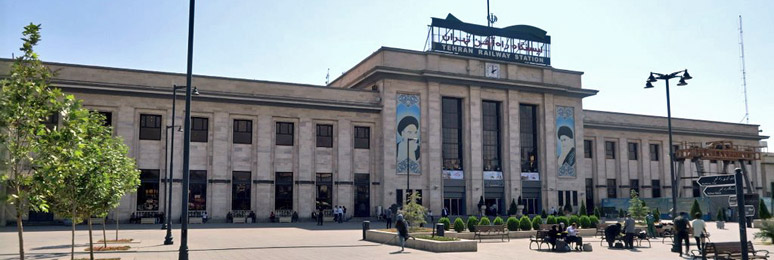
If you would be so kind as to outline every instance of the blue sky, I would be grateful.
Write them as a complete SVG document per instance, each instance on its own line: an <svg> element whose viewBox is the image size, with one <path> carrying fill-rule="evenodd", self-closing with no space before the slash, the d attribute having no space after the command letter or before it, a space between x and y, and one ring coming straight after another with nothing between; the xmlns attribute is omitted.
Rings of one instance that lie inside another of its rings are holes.
<svg viewBox="0 0 774 260"><path fill-rule="evenodd" d="M585 99L584 108L589 109L666 116L666 104L663 82L658 82L655 89L642 89L649 71L667 73L688 68L694 78L688 86L671 88L673 117L740 122L744 115L744 100L740 73L738 16L743 15L750 123L760 125L764 135L774 135L774 91L770 90L774 82L767 74L774 73L774 50L770 47L774 39L774 1L491 1L491 10L498 17L497 28L524 23L544 29L552 36L551 61L555 68L583 71L583 87L600 90L598 95ZM382 46L419 50L423 50L431 17L445 17L449 12L465 22L486 24L486 1L287 1L197 1L193 70L196 74L324 85L327 68L331 70L331 80ZM113 1L95 0L73 1L22 1L0 0L0 57L7 58L18 51L22 27L30 22L43 24L43 40L37 49L42 58L46 61L185 73L188 11L188 1Z"/></svg>

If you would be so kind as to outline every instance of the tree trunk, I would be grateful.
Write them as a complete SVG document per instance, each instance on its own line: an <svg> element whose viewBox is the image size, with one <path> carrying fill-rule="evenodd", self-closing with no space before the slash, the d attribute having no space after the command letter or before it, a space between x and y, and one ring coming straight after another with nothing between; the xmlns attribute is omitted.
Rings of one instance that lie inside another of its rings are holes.
<svg viewBox="0 0 774 260"><path fill-rule="evenodd" d="M89 249L90 255L90 260L94 260L94 249L93 245L92 226L92 220L90 216L88 219L88 223L89 245L90 251Z"/></svg>
<svg viewBox="0 0 774 260"><path fill-rule="evenodd" d="M116 226L116 242L119 238L118 232L119 230L119 224L118 213L117 208L115 212L114 216L115 214Z"/></svg>
<svg viewBox="0 0 774 260"><path fill-rule="evenodd" d="M74 258L74 249L75 243L74 245L75 231L75 219L73 216L71 219L72 232L71 230L71 260L75 259ZM73 214L74 216L74 211Z"/></svg>
<svg viewBox="0 0 774 260"><path fill-rule="evenodd" d="M21 210L17 207L17 225L19 244L19 255L21 260L25 259L24 247L23 240L23 231L22 214Z"/></svg>
<svg viewBox="0 0 774 260"><path fill-rule="evenodd" d="M106 222L107 218L105 217L104 216L102 225L103 229L103 237L104 247L107 247L106 230Z"/></svg>

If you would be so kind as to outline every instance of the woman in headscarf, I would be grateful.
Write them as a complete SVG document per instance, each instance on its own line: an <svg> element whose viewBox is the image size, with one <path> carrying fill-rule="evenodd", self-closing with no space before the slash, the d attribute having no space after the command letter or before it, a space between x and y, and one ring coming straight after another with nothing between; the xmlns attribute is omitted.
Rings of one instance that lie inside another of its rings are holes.
<svg viewBox="0 0 774 260"><path fill-rule="evenodd" d="M400 242L401 248L400 252L404 251L405 243L405 242L409 237L408 227L408 223L404 219L402 214L398 214L396 218L396 222L395 226L397 230L398 236Z"/></svg>

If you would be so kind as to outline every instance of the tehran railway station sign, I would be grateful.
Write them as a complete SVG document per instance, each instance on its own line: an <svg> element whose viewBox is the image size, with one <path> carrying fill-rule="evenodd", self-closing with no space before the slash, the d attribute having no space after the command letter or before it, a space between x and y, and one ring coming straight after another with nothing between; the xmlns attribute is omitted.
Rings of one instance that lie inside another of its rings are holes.
<svg viewBox="0 0 774 260"><path fill-rule="evenodd" d="M500 60L512 62L550 66L550 38L545 31L536 27L525 25L518 25L501 28L497 28L465 23L450 14L445 19L433 18L429 33L431 46L430 51L449 53L457 55Z"/></svg>

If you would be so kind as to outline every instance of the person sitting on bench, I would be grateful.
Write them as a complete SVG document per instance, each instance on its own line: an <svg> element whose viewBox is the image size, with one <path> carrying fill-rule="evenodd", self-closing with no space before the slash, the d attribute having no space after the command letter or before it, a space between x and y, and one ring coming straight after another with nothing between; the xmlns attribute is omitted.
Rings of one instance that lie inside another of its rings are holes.
<svg viewBox="0 0 774 260"><path fill-rule="evenodd" d="M609 248L613 248L613 243L615 242L616 238L621 232L621 224L619 223L614 224L616 225L611 225L605 228L604 234L605 236L605 240L607 241Z"/></svg>

